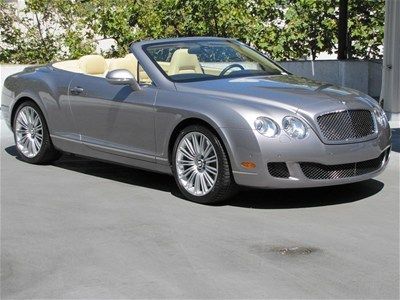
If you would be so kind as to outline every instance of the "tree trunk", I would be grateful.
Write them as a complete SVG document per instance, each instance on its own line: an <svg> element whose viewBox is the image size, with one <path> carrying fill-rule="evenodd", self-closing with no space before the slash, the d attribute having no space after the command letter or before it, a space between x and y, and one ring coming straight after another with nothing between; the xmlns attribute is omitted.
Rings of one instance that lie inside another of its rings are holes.
<svg viewBox="0 0 400 300"><path fill-rule="evenodd" d="M339 3L339 11L338 32L338 59L340 60L344 60L348 58L347 55L347 42L348 20L348 0L340 0Z"/></svg>

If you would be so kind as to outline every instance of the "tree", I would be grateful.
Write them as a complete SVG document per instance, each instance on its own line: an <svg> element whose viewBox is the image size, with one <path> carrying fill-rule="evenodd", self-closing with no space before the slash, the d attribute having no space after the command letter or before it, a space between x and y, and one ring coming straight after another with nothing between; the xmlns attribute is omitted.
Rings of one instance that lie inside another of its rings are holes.
<svg viewBox="0 0 400 300"><path fill-rule="evenodd" d="M334 0L293 0L289 2L285 0L255 0L251 1L233 0L167 0L163 1L149 0L145 2L154 9L148 9L145 4L141 4L141 12L136 24L141 36L151 36L155 38L177 36L227 36L236 38L270 54L272 58L280 59L299 58L311 54L314 60L320 51L332 52L336 38L334 30L336 25ZM151 15L155 12L156 18Z"/></svg>
<svg viewBox="0 0 400 300"><path fill-rule="evenodd" d="M118 44L110 53L102 53L108 57L125 55L128 51L129 44L138 40L185 36L215 36L234 37L267 53L275 60L298 59L309 55L315 60L320 52L332 53L337 50L338 34L339 0L73 0L27 0L25 10L20 14L12 6L0 0L0 62L40 63L69 58L73 59L94 52L96 39L111 38ZM357 58L380 58L383 38L384 0L349 0L348 23L349 56Z"/></svg>
<svg viewBox="0 0 400 300"><path fill-rule="evenodd" d="M348 0L339 0L339 8L338 29L338 59L340 60L347 59L348 51Z"/></svg>
<svg viewBox="0 0 400 300"><path fill-rule="evenodd" d="M36 63L43 61L50 60L55 56L57 52L56 39L53 33L49 27L45 27L39 18L41 18L47 22L49 18L49 13L39 17L37 12L35 12L30 15L24 15L20 16L13 8L12 6L2 2L0 7L1 37L0 45L2 54L9 62Z"/></svg>
<svg viewBox="0 0 400 300"><path fill-rule="evenodd" d="M128 52L128 45L134 40L135 32L134 28L131 25L131 19L136 13L138 9L135 1L129 0L94 0L88 1L81 2L81 8L85 13L81 15L81 24L93 31L94 35L100 38L113 38L117 43L118 48L108 55L112 56L117 56Z"/></svg>
<svg viewBox="0 0 400 300"><path fill-rule="evenodd" d="M155 38L166 37L193 36L229 36L244 39L248 32L247 28L250 22L250 16L246 1L236 0L167 0L163 1L157 0L151 0L149 1L139 2L140 12L135 24L139 30L139 36L150 36Z"/></svg>
<svg viewBox="0 0 400 300"><path fill-rule="evenodd" d="M90 53L94 50L93 43L93 36L89 31L85 31L85 27L81 23L75 19L74 15L79 15L79 6L67 0L26 0L26 7L22 12L18 12L12 4L8 4L1 0L0 5L0 29L1 36L0 45L1 53L0 61L24 63L43 63L55 60L69 58L73 58Z"/></svg>
<svg viewBox="0 0 400 300"><path fill-rule="evenodd" d="M366 0L360 1L350 0L349 3L349 33L348 33L350 41L349 58L374 59L382 59L382 49L384 33L385 5L384 0Z"/></svg>
<svg viewBox="0 0 400 300"><path fill-rule="evenodd" d="M281 36L284 52L284 58L290 59L294 57L298 58L310 55L314 61L318 53L326 51L332 53L337 41L336 34L336 30L335 0L299 0L290 2L285 13L284 18L285 25L282 31Z"/></svg>

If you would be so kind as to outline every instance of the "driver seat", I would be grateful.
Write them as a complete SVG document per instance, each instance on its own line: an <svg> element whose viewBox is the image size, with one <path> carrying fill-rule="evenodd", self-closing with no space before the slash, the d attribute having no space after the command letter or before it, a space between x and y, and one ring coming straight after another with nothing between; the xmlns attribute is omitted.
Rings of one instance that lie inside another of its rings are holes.
<svg viewBox="0 0 400 300"><path fill-rule="evenodd" d="M201 66L197 57L195 54L190 54L188 53L188 49L178 49L173 53L170 64L168 72L168 75L184 74L193 73L203 73Z"/></svg>

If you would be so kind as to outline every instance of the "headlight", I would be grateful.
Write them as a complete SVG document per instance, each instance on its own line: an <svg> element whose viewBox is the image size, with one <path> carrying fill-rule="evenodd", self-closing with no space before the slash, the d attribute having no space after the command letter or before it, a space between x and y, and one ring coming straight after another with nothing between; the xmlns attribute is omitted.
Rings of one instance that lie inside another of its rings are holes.
<svg viewBox="0 0 400 300"><path fill-rule="evenodd" d="M376 118L376 119L378 123L381 127L386 127L388 124L388 120L386 115L383 109L379 108L376 108L374 111Z"/></svg>
<svg viewBox="0 0 400 300"><path fill-rule="evenodd" d="M254 122L254 126L257 131L261 134L267 137L272 137L276 136L279 132L279 126L272 120L266 117L258 117Z"/></svg>
<svg viewBox="0 0 400 300"><path fill-rule="evenodd" d="M304 122L299 119L295 117L287 116L282 120L283 129L289 136L293 138L302 139L306 137L307 135L307 127L304 123Z"/></svg>

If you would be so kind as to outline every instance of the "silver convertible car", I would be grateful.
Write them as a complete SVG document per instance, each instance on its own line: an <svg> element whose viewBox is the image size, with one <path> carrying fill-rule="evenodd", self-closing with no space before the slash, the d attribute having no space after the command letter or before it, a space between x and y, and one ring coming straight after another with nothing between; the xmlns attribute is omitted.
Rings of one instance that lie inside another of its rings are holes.
<svg viewBox="0 0 400 300"><path fill-rule="evenodd" d="M130 54L120 58L106 59L99 55L84 56L77 60L64 61L37 67L30 67L6 79L2 95L2 111L9 126L13 131L18 152L22 160L36 164L48 163L58 158L61 151L173 175L180 190L187 199L202 203L211 203L226 199L240 186L263 188L298 188L345 184L370 179L383 171L388 162L391 142L390 130L386 116L375 100L360 92L314 81L292 75L262 54L233 39L221 38L194 37L137 42L131 45Z"/></svg>

